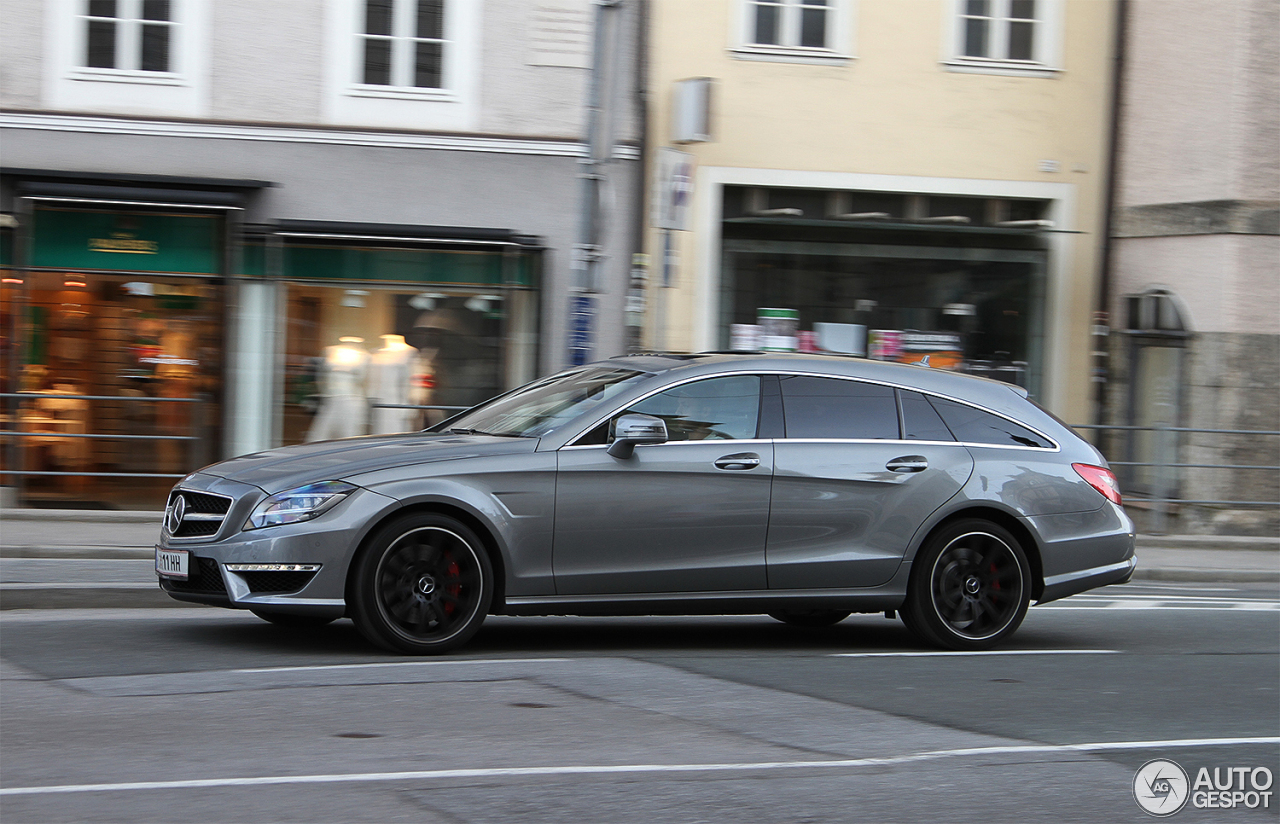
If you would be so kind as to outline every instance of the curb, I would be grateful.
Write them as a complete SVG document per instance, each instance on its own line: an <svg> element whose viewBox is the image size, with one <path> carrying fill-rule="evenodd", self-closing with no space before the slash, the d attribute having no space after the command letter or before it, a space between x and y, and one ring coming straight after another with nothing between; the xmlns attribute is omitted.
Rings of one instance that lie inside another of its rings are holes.
<svg viewBox="0 0 1280 824"><path fill-rule="evenodd" d="M1191 568L1163 567L1144 569L1139 565L1131 580L1135 581L1144 580L1174 582L1209 583L1280 583L1280 571L1254 570L1211 570Z"/></svg>
<svg viewBox="0 0 1280 824"><path fill-rule="evenodd" d="M1172 535L1156 535L1140 534L1135 537L1137 550L1148 549L1199 549L1210 552L1215 549L1280 552L1280 538L1247 536Z"/></svg>
<svg viewBox="0 0 1280 824"><path fill-rule="evenodd" d="M177 601L166 594L156 586L99 585L93 584L77 587L62 585L32 585L25 587L8 584L0 587L0 612L11 610L55 609L150 608L183 608L198 607L202 605Z"/></svg>
<svg viewBox="0 0 1280 824"><path fill-rule="evenodd" d="M6 508L0 511L0 521L75 522L83 523L87 522L114 523L152 523L158 527L162 522L164 515L163 511L70 510L15 508Z"/></svg>
<svg viewBox="0 0 1280 824"><path fill-rule="evenodd" d="M154 546L142 547L52 546L0 546L0 559L73 559L96 560L127 559L154 559L155 555Z"/></svg>

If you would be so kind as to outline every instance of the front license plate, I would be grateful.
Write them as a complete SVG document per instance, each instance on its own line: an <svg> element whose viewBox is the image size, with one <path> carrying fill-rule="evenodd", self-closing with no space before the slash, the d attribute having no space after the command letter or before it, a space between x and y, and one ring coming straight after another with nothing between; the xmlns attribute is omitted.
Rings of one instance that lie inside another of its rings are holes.
<svg viewBox="0 0 1280 824"><path fill-rule="evenodd" d="M167 550L157 547L155 568L158 575L165 577L186 580L189 576L189 564L190 552L183 550Z"/></svg>

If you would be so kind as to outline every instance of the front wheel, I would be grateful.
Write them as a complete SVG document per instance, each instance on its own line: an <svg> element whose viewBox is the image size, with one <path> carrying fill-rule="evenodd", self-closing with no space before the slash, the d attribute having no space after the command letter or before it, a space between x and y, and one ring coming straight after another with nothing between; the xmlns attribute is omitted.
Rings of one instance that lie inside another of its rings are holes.
<svg viewBox="0 0 1280 824"><path fill-rule="evenodd" d="M1031 575L1025 553L1015 538L999 525L980 519L965 519L948 525L928 539L913 563L907 599L901 613L903 621L912 632L930 644L956 650L980 650L990 648L1013 633L1025 618L1030 599Z"/></svg>
<svg viewBox="0 0 1280 824"><path fill-rule="evenodd" d="M402 517L386 525L376 534L356 562L351 588L351 615L358 630L370 641L392 651L422 655L443 653L462 645L477 632L489 609L494 589L492 566L479 538L465 524L445 515L426 513Z"/></svg>

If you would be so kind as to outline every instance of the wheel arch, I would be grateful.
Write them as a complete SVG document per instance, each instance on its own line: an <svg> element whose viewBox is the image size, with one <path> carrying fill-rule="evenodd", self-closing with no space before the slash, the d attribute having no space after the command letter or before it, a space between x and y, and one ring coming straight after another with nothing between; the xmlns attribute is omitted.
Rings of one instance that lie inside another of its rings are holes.
<svg viewBox="0 0 1280 824"><path fill-rule="evenodd" d="M1042 596L1044 588L1044 576L1040 545L1035 535L1020 518L1006 510L978 502L952 511L925 529L914 547L917 552L933 535L956 521L971 518L985 519L1004 528L1017 540L1024 551L1031 572L1032 584L1030 595L1033 601L1037 600Z"/></svg>
<svg viewBox="0 0 1280 824"><path fill-rule="evenodd" d="M494 590L489 610L490 615L501 610L505 605L506 575L506 564L494 531L484 520L465 507L446 501L422 501L406 505L386 513L364 534L348 568L346 580L346 602L351 603L351 588L358 563L357 559L366 551L374 536L378 535L384 526L394 520L415 514L442 514L453 518L464 524L479 538L492 566Z"/></svg>

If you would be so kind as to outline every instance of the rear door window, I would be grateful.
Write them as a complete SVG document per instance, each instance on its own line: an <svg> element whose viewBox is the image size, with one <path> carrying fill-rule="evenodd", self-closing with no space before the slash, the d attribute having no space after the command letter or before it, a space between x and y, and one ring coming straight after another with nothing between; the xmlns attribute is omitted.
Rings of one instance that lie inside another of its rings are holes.
<svg viewBox="0 0 1280 824"><path fill-rule="evenodd" d="M900 438L897 404L894 388L850 380L803 376L787 376L781 378L786 438L856 439L877 439L896 440Z"/></svg>
<svg viewBox="0 0 1280 824"><path fill-rule="evenodd" d="M929 400L955 436L960 442L987 444L1002 446L1019 446L1045 448L1052 448L1053 444L1044 437L1007 419L967 405L931 396Z"/></svg>

